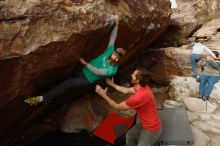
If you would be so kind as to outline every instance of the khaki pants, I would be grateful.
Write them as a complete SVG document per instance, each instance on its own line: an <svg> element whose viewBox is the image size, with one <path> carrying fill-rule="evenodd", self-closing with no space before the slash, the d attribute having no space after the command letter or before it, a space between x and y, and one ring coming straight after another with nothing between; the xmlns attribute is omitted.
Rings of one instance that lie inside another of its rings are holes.
<svg viewBox="0 0 220 146"><path fill-rule="evenodd" d="M162 130L160 128L160 130L155 132L151 132L147 131L141 127L139 119L137 117L136 124L136 125L130 129L127 133L126 138L126 146L151 146L155 145L155 143L159 140L161 133Z"/></svg>

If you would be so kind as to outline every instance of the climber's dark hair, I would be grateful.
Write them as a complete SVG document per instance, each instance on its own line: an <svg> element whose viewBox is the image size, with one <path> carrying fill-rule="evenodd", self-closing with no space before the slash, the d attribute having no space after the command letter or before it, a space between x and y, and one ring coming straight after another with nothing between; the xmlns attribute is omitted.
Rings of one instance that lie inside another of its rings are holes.
<svg viewBox="0 0 220 146"><path fill-rule="evenodd" d="M149 76L150 74L148 70L142 67L138 67L135 69L139 72L137 72L137 76L136 77L139 81L140 86L144 87L145 85L146 87L148 80L149 82Z"/></svg>

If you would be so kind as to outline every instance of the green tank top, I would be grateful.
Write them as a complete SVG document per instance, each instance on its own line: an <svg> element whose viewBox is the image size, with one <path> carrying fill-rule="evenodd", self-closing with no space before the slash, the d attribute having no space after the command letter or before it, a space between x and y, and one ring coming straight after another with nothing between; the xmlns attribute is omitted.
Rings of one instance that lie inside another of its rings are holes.
<svg viewBox="0 0 220 146"><path fill-rule="evenodd" d="M105 77L109 77L115 75L118 69L118 65L111 65L109 62L108 58L110 57L114 50L114 45L109 45L111 46L108 46L105 52L89 62L89 64L90 64L95 67L98 68L102 68L106 69L106 74L104 75ZM82 70L83 73L87 79L90 83L93 83L99 79L103 77L104 76L102 75L97 75L92 72L85 66L84 66Z"/></svg>

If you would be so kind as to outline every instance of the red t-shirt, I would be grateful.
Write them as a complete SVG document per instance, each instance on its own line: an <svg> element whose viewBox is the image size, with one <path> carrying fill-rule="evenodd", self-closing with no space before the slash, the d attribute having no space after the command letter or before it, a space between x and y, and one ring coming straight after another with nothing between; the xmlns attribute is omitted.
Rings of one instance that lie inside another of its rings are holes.
<svg viewBox="0 0 220 146"><path fill-rule="evenodd" d="M135 89L135 86L134 89L136 92L135 94L130 97L126 100L126 104L130 107L135 110L140 120L142 127L148 131L153 132L160 130L161 126L161 121L157 111L157 108L153 93L152 92L149 86L143 87L140 86L139 89Z"/></svg>

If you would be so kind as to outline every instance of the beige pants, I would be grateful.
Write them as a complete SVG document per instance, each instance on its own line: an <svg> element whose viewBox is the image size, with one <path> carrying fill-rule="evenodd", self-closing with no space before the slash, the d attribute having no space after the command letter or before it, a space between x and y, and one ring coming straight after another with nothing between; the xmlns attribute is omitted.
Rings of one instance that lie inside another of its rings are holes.
<svg viewBox="0 0 220 146"><path fill-rule="evenodd" d="M160 130L155 132L151 132L147 131L141 127L140 123L138 118L137 117L136 124L136 125L130 129L127 133L126 138L126 146L154 146L159 139L161 134L161 128Z"/></svg>

